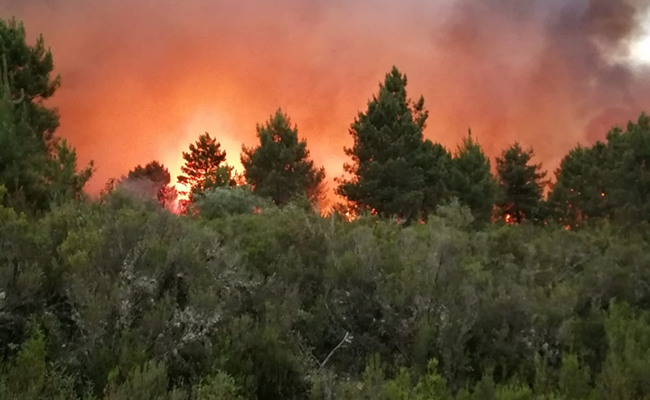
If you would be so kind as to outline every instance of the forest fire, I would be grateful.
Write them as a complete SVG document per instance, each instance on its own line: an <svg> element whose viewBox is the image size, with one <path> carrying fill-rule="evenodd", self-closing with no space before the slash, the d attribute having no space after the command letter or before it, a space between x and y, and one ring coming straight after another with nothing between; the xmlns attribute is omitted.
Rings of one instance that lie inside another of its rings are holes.
<svg viewBox="0 0 650 400"><path fill-rule="evenodd" d="M31 39L42 32L54 52L56 69L62 74L63 85L52 101L61 111L61 134L76 146L82 163L93 159L98 170L87 189L97 194L109 177L119 176L135 165L156 159L168 165L173 175L179 174L180 156L187 143L206 129L217 136L227 151L229 164L238 165L241 144L254 141L255 125L280 105L289 111L307 139L316 162L326 168L329 180L339 175L345 158L340 149L351 142L347 130L357 111L362 109L384 70L394 63L409 74L414 99L423 94L432 114L424 135L453 149L470 124L492 157L516 139L533 146L548 170L556 168L562 154L578 142L590 142L602 138L607 129L635 117L650 100L650 69L613 62L609 54L626 54L626 45L642 34L640 24L649 7L646 1L576 1L570 0L512 2L499 0L438 2L408 0L409 8L386 2L368 12L367 1L331 4L296 1L255 2L255 13L242 1L223 5L195 0L180 3L168 0L153 3L122 0L87 2L34 0L28 2L9 0L0 4L2 15L16 15L27 23ZM634 55L643 53L644 46L635 46Z"/></svg>
<svg viewBox="0 0 650 400"><path fill-rule="evenodd" d="M230 399L234 400L337 399L602 399L650 399L650 274L647 269L650 240L650 116L639 108L650 104L650 67L639 54L650 45L635 46L632 60L626 51L644 35L642 17L650 8L647 0L502 0L308 1L108 0L89 2L66 0L4 0L0 11L19 14L0 23L0 398L33 400Z"/></svg>

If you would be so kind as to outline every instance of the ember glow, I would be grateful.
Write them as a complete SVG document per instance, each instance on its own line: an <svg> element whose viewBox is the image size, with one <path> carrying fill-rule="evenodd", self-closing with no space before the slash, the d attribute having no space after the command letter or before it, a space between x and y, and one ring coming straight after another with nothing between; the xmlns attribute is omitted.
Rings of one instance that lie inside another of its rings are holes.
<svg viewBox="0 0 650 400"><path fill-rule="evenodd" d="M492 158L515 140L534 148L537 156L551 172L570 147L604 138L608 129L637 117L650 103L650 64L643 63L649 53L643 25L650 5L647 0L489 0L321 1L317 0L241 1L176 0L144 1L120 0L5 0L0 3L0 15L24 20L31 40L42 32L64 82L52 103L60 108L61 126L58 133L75 144L82 163L94 158L97 170L88 190L97 194L109 177L119 177L135 166L155 159L167 165L174 177L180 173L181 154L203 131L217 137L228 154L228 162L240 170L240 145L255 142L255 127L281 106L298 126L299 134L306 137L314 160L327 169L330 190L335 187L331 179L342 174L343 147L352 143L347 129L358 111L363 109L383 76L394 64L408 75L410 96L424 95L430 116L425 136L453 149L470 126Z"/></svg>

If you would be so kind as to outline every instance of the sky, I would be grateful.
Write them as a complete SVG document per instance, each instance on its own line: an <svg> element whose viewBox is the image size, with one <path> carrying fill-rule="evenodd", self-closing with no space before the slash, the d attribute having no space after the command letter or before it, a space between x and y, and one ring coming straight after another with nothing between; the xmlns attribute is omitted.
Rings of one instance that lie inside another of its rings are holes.
<svg viewBox="0 0 650 400"><path fill-rule="evenodd" d="M579 143L588 144L603 139L610 128L638 117L642 110L650 111L650 3L646 0L273 0L84 0L3 0L0 4L0 16L15 16L24 21L31 41L41 32L53 53L57 72L62 75L62 86L49 104L60 108L61 126L57 133L75 145L82 165L93 159L97 170L87 189L96 194L110 177L119 177L137 165L159 159L176 177L182 164L182 152L204 131L220 140L230 163L240 169L241 144L254 145L257 124L265 121L279 107L288 113L307 142L315 163L325 166L329 180L343 174L344 147L353 144L348 129L359 111L363 111L386 73L395 65L408 76L408 94L415 99L422 95L430 115L424 136L454 150L469 127L492 159L515 141L534 148L537 161L552 173L568 150Z"/></svg>
<svg viewBox="0 0 650 400"><path fill-rule="evenodd" d="M646 64L650 64L650 12L648 12L646 17L642 24L645 28L645 32L641 34L639 38L632 43L631 48L631 56L632 60L636 63Z"/></svg>

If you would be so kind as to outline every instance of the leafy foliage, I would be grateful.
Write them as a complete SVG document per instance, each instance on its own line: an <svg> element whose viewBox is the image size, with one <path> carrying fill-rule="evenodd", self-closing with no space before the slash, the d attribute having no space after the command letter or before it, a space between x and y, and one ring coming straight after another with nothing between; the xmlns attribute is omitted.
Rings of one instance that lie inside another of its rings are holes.
<svg viewBox="0 0 650 400"><path fill-rule="evenodd" d="M193 205L203 219L214 219L223 218L232 215L249 214L255 212L261 212L262 208L266 208L270 205L267 200L254 195L250 188L246 186L231 187L219 187L206 191L202 197Z"/></svg>
<svg viewBox="0 0 650 400"><path fill-rule="evenodd" d="M51 153L42 146L29 107L15 94L15 76L29 76L45 97L55 85L49 80L48 55L33 49L36 60L11 59L23 68L3 73L0 92L0 399L19 400L195 400L294 399L471 400L650 399L650 338L650 239L647 234L648 213L646 165L650 140L650 120L644 115L624 131L613 129L606 143L575 149L564 159L549 201L554 213L549 224L528 224L539 202L541 173L528 163L532 154L514 145L497 163L506 207L514 206L521 225L488 224L497 188L488 160L470 134L453 157L443 147L421 138L427 116L422 100L414 104L406 99L406 78L395 68L351 127L355 145L346 152L353 160L351 180L342 181L338 191L363 212L354 219L320 215L294 198L309 186L292 186L279 208L239 183L217 142L206 134L190 147L181 179L194 190L190 215L176 216L149 200L123 190L106 190L99 202L81 195L93 167L77 172L75 151L63 142ZM260 132L260 147L250 152L251 172L261 156L273 168L297 163L318 176L287 117L279 113ZM132 170L128 179L147 178L157 185L152 197L170 180L163 165L154 163ZM1 41L13 43L12 52L22 55L24 35L17 25L0 25ZM261 150L274 134L285 134L287 139ZM285 158L287 148L305 157ZM41 63L44 69L38 74L28 69ZM421 223L397 224L394 217Z"/></svg>
<svg viewBox="0 0 650 400"><path fill-rule="evenodd" d="M0 276L2 283L0 343L6 358L4 371L14 371L31 337L46 338L44 368L38 376L21 373L37 389L51 378L81 399L91 388L96 398L229 398L357 398L367 396L383 398L518 398L522 396L584 398L592 393L611 393L612 398L648 393L643 381L646 331L650 325L643 311L650 302L650 275L643 266L649 261L650 243L607 228L575 231L527 225L490 227L477 232L470 210L456 203L443 207L424 224L401 227L389 221L366 216L351 223L333 217L324 218L300 207L265 207L259 214L242 205L255 198L248 188L216 188L196 203L200 217L178 217L153 204L116 190L101 203L74 203L60 207L36 221L2 207ZM40 337L29 333L29 319L42 328ZM321 364L340 343L346 331L354 336ZM214 206L225 196L233 196L228 206Z"/></svg>

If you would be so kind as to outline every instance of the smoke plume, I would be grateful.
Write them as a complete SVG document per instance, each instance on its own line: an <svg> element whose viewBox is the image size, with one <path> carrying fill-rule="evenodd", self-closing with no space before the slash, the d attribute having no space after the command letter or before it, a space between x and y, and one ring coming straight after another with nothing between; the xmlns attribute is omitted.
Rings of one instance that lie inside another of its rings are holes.
<svg viewBox="0 0 650 400"><path fill-rule="evenodd" d="M83 162L94 158L98 170L89 190L96 193L109 177L119 176L134 166L157 158L176 175L182 162L181 153L205 130L218 138L228 153L228 162L238 167L241 143L253 144L256 127L280 106L295 120L317 163L325 166L330 178L340 175L345 157L341 148L352 143L347 129L358 111L363 109L385 73L395 65L408 75L410 97L424 95L430 118L424 135L453 149L470 126L489 155L494 157L515 140L534 148L539 159L551 171L572 146L604 138L608 129L637 117L644 108L650 112L650 67L627 62L628 45L643 33L642 21L650 8L646 0L398 0L285 0L267 1L159 0L155 1L109 0L4 0L0 13L24 20L31 38L42 32L53 53L64 83L52 102L61 109L62 123L59 134L74 143Z"/></svg>

